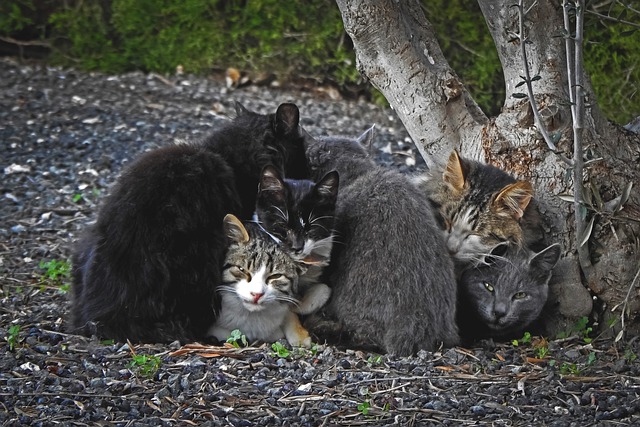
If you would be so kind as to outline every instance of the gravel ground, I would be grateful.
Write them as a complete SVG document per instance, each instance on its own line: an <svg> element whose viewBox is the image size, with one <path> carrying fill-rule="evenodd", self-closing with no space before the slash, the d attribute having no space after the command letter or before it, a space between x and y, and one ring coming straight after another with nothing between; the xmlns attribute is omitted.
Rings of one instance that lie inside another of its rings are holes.
<svg viewBox="0 0 640 427"><path fill-rule="evenodd" d="M640 346L636 339L618 343L598 338L587 344L581 330L562 340L547 342L537 337L519 344L486 342L477 348L455 348L401 359L321 345L302 351L263 345L244 348L113 343L67 334L68 303L64 285L44 279L40 263L67 259L77 233L92 219L97 206L125 163L143 151L179 139L199 138L234 113L234 101L241 101L247 108L265 113L274 111L279 103L292 100L300 107L303 125L312 134L358 134L375 122L378 132L378 161L408 172L420 166L409 138L393 112L359 101L333 100L328 90L295 88L279 89L251 86L229 92L221 79L186 76L167 78L139 73L112 76L17 63L9 59L0 59L0 170L2 174L0 213L0 424L5 425L98 425L137 426L227 425L240 426L267 425L309 426L324 425L370 425L623 426L640 425Z"/></svg>

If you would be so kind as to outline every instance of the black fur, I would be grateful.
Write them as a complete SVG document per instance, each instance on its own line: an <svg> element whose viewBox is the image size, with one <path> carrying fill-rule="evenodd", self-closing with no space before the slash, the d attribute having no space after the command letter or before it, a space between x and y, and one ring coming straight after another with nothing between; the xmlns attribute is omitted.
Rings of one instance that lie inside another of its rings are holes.
<svg viewBox="0 0 640 427"><path fill-rule="evenodd" d="M299 112L294 104L282 104L275 114L263 115L250 112L239 105L237 118L201 143L163 147L143 154L123 171L98 214L96 223L89 228L78 244L73 257L72 327L75 332L137 342L169 342L175 340L185 342L201 338L216 318L220 303L216 287L220 283L222 262L226 248L222 225L224 215L232 213L243 219L249 219L254 211L259 176L263 167L268 163L303 176L307 161L299 155L304 137L298 126Z"/></svg>

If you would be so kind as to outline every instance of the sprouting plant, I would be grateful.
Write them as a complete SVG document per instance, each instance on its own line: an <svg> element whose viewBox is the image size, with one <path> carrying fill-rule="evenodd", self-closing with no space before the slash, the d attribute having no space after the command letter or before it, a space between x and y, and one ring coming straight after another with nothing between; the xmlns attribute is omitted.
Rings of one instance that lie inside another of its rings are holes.
<svg viewBox="0 0 640 427"><path fill-rule="evenodd" d="M570 375L568 374L576 375L580 373L581 372L579 368L576 363L563 362L559 370L561 375Z"/></svg>
<svg viewBox="0 0 640 427"><path fill-rule="evenodd" d="M382 356L380 355L370 355L367 360L368 363L373 365L374 364L381 364L383 360Z"/></svg>
<svg viewBox="0 0 640 427"><path fill-rule="evenodd" d="M6 337L6 341L8 342L9 346L9 350L12 351L16 348L19 343L20 325L11 325L8 330L8 334Z"/></svg>
<svg viewBox="0 0 640 427"><path fill-rule="evenodd" d="M41 277L43 282L58 287L61 292L66 293L69 288L69 283L65 282L70 276L71 264L67 261L54 259L49 261L42 261L38 264L40 269L45 270Z"/></svg>
<svg viewBox="0 0 640 427"><path fill-rule="evenodd" d="M557 338L564 339L562 338L567 338L572 335L577 334L582 337L583 341L587 344L591 343L592 339L590 336L593 331L592 327L588 326L589 322L589 317L583 316L576 322L570 330L562 332L557 334Z"/></svg>
<svg viewBox="0 0 640 427"><path fill-rule="evenodd" d="M364 415L368 415L370 405L369 401L365 401L357 405L357 408L360 413Z"/></svg>
<svg viewBox="0 0 640 427"><path fill-rule="evenodd" d="M592 327L588 326L589 320L585 315L578 320L576 324L575 329L582 337L583 341L588 344L591 343L592 339L590 335L593 330Z"/></svg>
<svg viewBox="0 0 640 427"><path fill-rule="evenodd" d="M278 342L274 342L271 346L272 348L275 352L278 357L285 358L289 357L290 353L289 351L282 343Z"/></svg>
<svg viewBox="0 0 640 427"><path fill-rule="evenodd" d="M83 195L81 193L77 193L72 197L72 201L75 203L76 203L80 202L83 198Z"/></svg>
<svg viewBox="0 0 640 427"><path fill-rule="evenodd" d="M549 351L548 347L544 346L540 346L542 347L538 347L536 351L537 352L537 356L539 359L543 359L548 355Z"/></svg>
<svg viewBox="0 0 640 427"><path fill-rule="evenodd" d="M523 344L527 344L531 343L531 333L529 332L524 332L523 337L519 340L516 339L512 340L512 345L517 347L518 345Z"/></svg>
<svg viewBox="0 0 640 427"><path fill-rule="evenodd" d="M596 360L596 353L594 352L590 352L588 356L586 364L588 365L592 365Z"/></svg>
<svg viewBox="0 0 640 427"><path fill-rule="evenodd" d="M245 335L238 329L234 329L231 333L229 337L227 338L226 342L231 344L235 347L237 348L241 347L241 345L244 347L248 346L248 341Z"/></svg>
<svg viewBox="0 0 640 427"><path fill-rule="evenodd" d="M147 378L152 378L158 370L161 364L161 360L160 357L153 355L136 354L132 354L132 360L129 365L130 368L135 369L137 373Z"/></svg>
<svg viewBox="0 0 640 427"><path fill-rule="evenodd" d="M624 357L627 362L634 362L637 358L638 357L637 355L632 349L628 348L625 352Z"/></svg>

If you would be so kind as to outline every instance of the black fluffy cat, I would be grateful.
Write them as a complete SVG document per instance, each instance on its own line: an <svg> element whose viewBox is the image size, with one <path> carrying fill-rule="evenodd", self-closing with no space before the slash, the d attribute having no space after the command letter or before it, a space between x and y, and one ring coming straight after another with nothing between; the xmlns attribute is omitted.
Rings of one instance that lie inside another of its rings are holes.
<svg viewBox="0 0 640 427"><path fill-rule="evenodd" d="M221 268L226 246L222 223L224 216L229 212L243 219L250 219L255 208L257 187L261 171L265 165L272 164L292 178L306 178L303 136L299 125L299 110L294 104L281 104L275 114L265 115L253 113L239 106L238 117L200 143L163 147L143 154L123 171L100 210L96 222L81 239L73 256L73 276L72 327L77 332L122 340L129 339L135 342L166 342L177 340L184 342L205 337L208 328L215 320L220 304L220 297L216 290L221 278Z"/></svg>
<svg viewBox="0 0 640 427"><path fill-rule="evenodd" d="M455 320L456 302L456 286L452 262L428 201L406 176L377 165L367 152L373 137L373 128L356 139L339 138L305 139L312 178L318 179L331 170L337 170L340 176L340 189L336 206L336 225L338 240L335 244L327 276L332 289L331 299L321 312L313 315L305 322L305 326L320 339L336 339L349 345L362 347L399 355L409 355L421 349L433 350L442 344L446 346L457 345L459 337Z"/></svg>

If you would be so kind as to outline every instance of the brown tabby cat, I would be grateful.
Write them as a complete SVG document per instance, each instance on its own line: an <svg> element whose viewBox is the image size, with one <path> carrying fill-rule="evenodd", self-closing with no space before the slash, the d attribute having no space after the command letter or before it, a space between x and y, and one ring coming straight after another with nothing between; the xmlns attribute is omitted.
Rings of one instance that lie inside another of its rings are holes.
<svg viewBox="0 0 640 427"><path fill-rule="evenodd" d="M273 342L285 337L292 346L311 347L311 339L308 332L301 325L297 314L292 309L300 303L297 298L299 277L307 269L289 256L271 236L255 223L243 223L233 215L229 214L224 217L223 227L229 246L224 262L221 285L217 289L222 298L221 308L218 318L209 330L209 335L223 341L237 328L251 341ZM324 305L328 296L317 304Z"/></svg>
<svg viewBox="0 0 640 427"><path fill-rule="evenodd" d="M462 158L455 149L451 154L444 169L430 171L416 180L417 185L425 190L433 205L440 214L448 250L458 265L467 266L485 263L485 256L500 255L506 250L506 244L514 244L520 247L525 246L537 251L545 247L540 215L533 197L533 188L528 181L518 180L494 166Z"/></svg>

